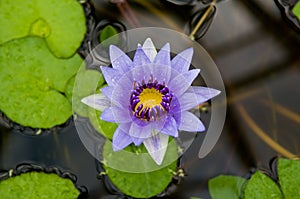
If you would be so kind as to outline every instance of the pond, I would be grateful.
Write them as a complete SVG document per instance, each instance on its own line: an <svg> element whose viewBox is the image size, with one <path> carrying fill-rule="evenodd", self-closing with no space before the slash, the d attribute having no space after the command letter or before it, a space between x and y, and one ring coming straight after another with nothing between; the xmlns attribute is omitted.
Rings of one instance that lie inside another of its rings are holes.
<svg viewBox="0 0 300 199"><path fill-rule="evenodd" d="M248 179L258 168L264 170L270 171L270 161L277 156L288 158L294 158L300 155L300 86L300 61L299 57L300 43L300 38L294 27L282 18L280 10L273 1L253 0L222 0L217 2L196 34L194 38L206 51L211 57L220 73L225 86L227 111L224 126L220 137L213 149L208 155L202 158L197 157L206 133L197 135L180 159L179 167L169 187L161 198L174 198L189 199L193 197L198 198L211 198L208 187L208 181L221 174L240 176ZM48 130L39 130L39 128L30 128L14 123L1 113L0 124L0 170L4 171L15 168L20 163L33 163L47 167L55 166L64 171L68 171L77 176L77 185L86 187L88 191L88 198L126 198L119 192L114 190L106 177L99 174L104 171L101 164L96 160L82 141L77 125L74 119L88 123L80 114L72 117L66 122ZM131 0L123 1L94 0L90 2L93 8L87 8L86 15L95 20L87 20L89 27L94 27L87 35L84 44L78 51L82 57L86 57L89 52L88 43L92 49L96 46L98 41L93 41L95 32L99 34L109 23L113 28L106 31L119 32L144 27L158 27L167 28L188 35L193 31L211 1L188 1L165 0L145 1ZM206 111L201 111L201 119L205 125L211 123L210 101ZM95 55L103 58L101 62L108 63L108 53ZM92 125L87 125L95 137L99 137ZM126 48L125 36L119 41L122 47ZM90 66L90 70L99 67L97 63ZM68 78L74 75L73 71L69 71ZM89 56L86 62L93 62ZM70 62L75 63L75 57ZM34 135L37 131L41 135ZM93 136L90 141L94 143ZM132 51L128 50L131 57ZM180 51L184 50L183 46Z"/></svg>

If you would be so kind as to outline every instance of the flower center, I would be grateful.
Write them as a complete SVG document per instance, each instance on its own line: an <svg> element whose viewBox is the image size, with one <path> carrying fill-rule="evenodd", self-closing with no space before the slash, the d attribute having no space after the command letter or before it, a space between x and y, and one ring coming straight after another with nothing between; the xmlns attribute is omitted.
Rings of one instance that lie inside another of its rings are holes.
<svg viewBox="0 0 300 199"><path fill-rule="evenodd" d="M165 85L159 84L156 82L150 82L146 84L145 83L138 85L137 86L135 82L134 88L135 88L131 95L130 100L131 108L133 112L133 113L137 118L149 121L154 121L157 119L163 114L169 111L173 95Z"/></svg>
<svg viewBox="0 0 300 199"><path fill-rule="evenodd" d="M159 105L162 101L162 96L163 96L159 91L154 88L147 88L143 90L139 97L140 101L136 106L137 108L142 103L145 108L153 108L157 105Z"/></svg>

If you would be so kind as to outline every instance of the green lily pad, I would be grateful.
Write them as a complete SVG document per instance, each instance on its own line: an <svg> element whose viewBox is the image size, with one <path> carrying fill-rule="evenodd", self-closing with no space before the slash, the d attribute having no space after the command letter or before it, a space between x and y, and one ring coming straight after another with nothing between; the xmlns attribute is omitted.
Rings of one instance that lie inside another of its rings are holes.
<svg viewBox="0 0 300 199"><path fill-rule="evenodd" d="M64 95L63 92L69 79L76 73L83 60L77 54L69 59L59 59L49 52L46 43L43 38L35 37L28 37L20 39L13 40L0 46L0 60L1 64L0 69L0 110L4 112L10 119L24 126L28 126L36 128L50 128L56 125L64 123L72 114L72 108L70 103Z"/></svg>
<svg viewBox="0 0 300 199"><path fill-rule="evenodd" d="M102 113L102 112L90 107L88 109L88 117L91 123L96 130L107 138L111 140L112 140L114 132L118 126L116 123L109 122L101 120L100 117ZM96 89L98 90L94 93L100 93L100 89ZM101 87L107 86L106 84L103 86Z"/></svg>
<svg viewBox="0 0 300 199"><path fill-rule="evenodd" d="M54 90L40 90L40 88L36 86L40 83L36 80L26 79L19 76L17 81L13 80L15 85L2 88L2 84L0 87L1 91L0 98L1 100L0 105L0 109L12 120L24 126L29 126L35 128L50 128L56 125L62 124L71 116L72 112L71 105L65 97L60 93Z"/></svg>
<svg viewBox="0 0 300 199"><path fill-rule="evenodd" d="M101 112L90 107L88 109L88 116L91 123L96 130L107 138L111 140L112 140L113 136L113 135L115 131L118 126L116 123L108 122L104 121L100 119Z"/></svg>
<svg viewBox="0 0 300 199"><path fill-rule="evenodd" d="M2 0L0 4L0 23L1 29L6 31L0 31L0 44L13 39L25 37L31 35L33 35L45 38L48 46L53 54L58 57L62 57L64 58L72 56L80 46L86 32L85 15L82 7L77 0L50 0L46 1L34 0L29 1L23 0L16 0L12 1L8 0Z"/></svg>
<svg viewBox="0 0 300 199"><path fill-rule="evenodd" d="M38 172L28 172L30 173L25 173L18 176L12 177L3 181L0 181L0 187L1 199L20 199L18 198L27 199L51 199L55 198L64 199L75 199L79 196L80 192L76 188L71 180L62 178L55 174L49 174Z"/></svg>
<svg viewBox="0 0 300 199"><path fill-rule="evenodd" d="M234 199L238 199L242 197L242 193L244 186L246 182L246 179L236 176L229 176L221 175L219 176L209 180L209 189L212 199L222 199L227 198Z"/></svg>
<svg viewBox="0 0 300 199"><path fill-rule="evenodd" d="M117 45L119 42L119 37L114 37L107 41L107 39L108 39L113 36L117 34L118 34L118 30L112 26L111 25L107 25L101 32L100 35L99 40L101 44L105 47L107 47L112 44L115 45Z"/></svg>
<svg viewBox="0 0 300 199"><path fill-rule="evenodd" d="M300 18L300 1L298 1L293 8L292 11L297 17L299 20Z"/></svg>
<svg viewBox="0 0 300 199"><path fill-rule="evenodd" d="M79 115L83 117L88 117L91 123L96 130L103 135L109 139L112 139L114 132L117 127L117 124L100 120L101 112L90 107L81 102L83 98L96 93L100 93L99 89L103 86L104 82L103 75L99 71L95 70L86 70L85 67L81 67L76 76L70 79L66 88L66 95L69 100L73 105L73 111Z"/></svg>
<svg viewBox="0 0 300 199"><path fill-rule="evenodd" d="M271 178L259 171L252 175L245 188L244 193L244 199L283 199L283 197L279 188L277 185Z"/></svg>
<svg viewBox="0 0 300 199"><path fill-rule="evenodd" d="M285 199L289 199L300 198L300 161L298 160L292 160L280 158L278 161L278 176L282 191L285 198Z"/></svg>
<svg viewBox="0 0 300 199"><path fill-rule="evenodd" d="M177 161L167 164L168 160L167 159L177 160L177 144L173 139L169 144L165 157L164 161L161 166L152 163L153 161L143 145L139 147L130 146L126 148L126 150L115 152L112 151L112 145L110 141L106 142L103 149L103 156L104 160L103 163L107 174L110 179L115 186L123 193L130 196L137 198L148 198L156 195L160 193L166 189L168 185L172 180L173 173L176 169ZM120 169L113 168L109 166L111 161L115 161L118 162L120 167L125 168L129 168L131 164L133 170L132 172L120 171ZM152 171L148 172L149 166L150 164ZM132 155L124 155L124 151Z"/></svg>
<svg viewBox="0 0 300 199"><path fill-rule="evenodd" d="M69 81L65 92L68 99L72 102L73 110L74 112L83 117L88 117L88 106L81 102L81 100L85 97L90 95L96 93L99 88L103 85L104 81L103 75L98 71L96 70L86 70L84 64L78 71L76 77L75 76Z"/></svg>

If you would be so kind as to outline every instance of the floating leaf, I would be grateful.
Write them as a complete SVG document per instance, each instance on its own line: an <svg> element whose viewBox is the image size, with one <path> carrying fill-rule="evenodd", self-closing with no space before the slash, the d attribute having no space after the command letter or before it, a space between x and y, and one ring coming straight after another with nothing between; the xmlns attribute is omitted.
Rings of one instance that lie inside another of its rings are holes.
<svg viewBox="0 0 300 199"><path fill-rule="evenodd" d="M74 77L69 81L65 91L67 96L70 101L72 100L73 111L79 115L83 117L88 117L88 106L84 104L81 102L82 98L97 92L97 90L101 87L104 82L104 79L102 75L99 71L95 70L86 70L84 64L78 71L76 77Z"/></svg>
<svg viewBox="0 0 300 199"><path fill-rule="evenodd" d="M46 1L34 0L29 1L19 0L9 1L11 0L1 0L0 7L0 23L1 29L6 31L0 31L0 44L13 39L24 37L29 35L33 35L45 38L48 46L57 57L64 57L64 58L72 56L80 46L86 32L85 17L83 9L79 2L76 0L50 0Z"/></svg>
<svg viewBox="0 0 300 199"><path fill-rule="evenodd" d="M271 178L259 171L252 175L245 188L244 193L244 199L283 199L283 197L279 188L277 185Z"/></svg>
<svg viewBox="0 0 300 199"><path fill-rule="evenodd" d="M24 126L29 126L35 128L50 128L56 125L64 123L72 114L71 105L65 97L60 93L54 90L39 90L44 88L40 88L37 86L40 82L36 80L29 79L18 76L14 76L20 80L16 81L12 79L13 85L3 88L4 84L0 86L1 91L0 98L1 100L0 105L0 109L12 120Z"/></svg>
<svg viewBox="0 0 300 199"><path fill-rule="evenodd" d="M72 113L71 105L62 93L65 89L67 81L76 73L82 61L79 55L75 55L69 59L58 59L50 53L44 40L37 37L27 37L21 39L13 40L0 46L0 60L1 64L0 69L0 110L4 112L10 119L22 125L37 128L50 128L56 125L64 123L70 117Z"/></svg>
<svg viewBox="0 0 300 199"><path fill-rule="evenodd" d="M79 115L83 117L88 117L91 123L98 132L102 134L107 138L112 139L113 134L116 128L117 128L117 124L104 121L100 119L101 112L91 108L81 102L83 98L94 93L100 93L99 88L103 86L104 80L103 76L99 71L95 70L86 70L84 66L80 68L80 69L75 77L71 78L66 88L66 95L70 101L73 105L73 111Z"/></svg>
<svg viewBox="0 0 300 199"><path fill-rule="evenodd" d="M106 47L107 47L112 44L115 45L117 45L119 42L118 37L114 37L108 41L105 41L109 38L117 34L118 34L118 33L117 29L110 25L108 25L101 31L99 40L105 48Z"/></svg>
<svg viewBox="0 0 300 199"><path fill-rule="evenodd" d="M209 188L210 194L213 199L225 199L223 198L237 199L241 198L243 189L246 182L246 179L236 176L229 176L221 175L219 176L209 180Z"/></svg>
<svg viewBox="0 0 300 199"><path fill-rule="evenodd" d="M291 160L280 158L278 161L278 176L282 191L285 198L285 199L289 199L300 198L300 161L298 160Z"/></svg>
<svg viewBox="0 0 300 199"><path fill-rule="evenodd" d="M177 145L174 140L169 143L165 158L163 164L160 166L155 164L148 153L143 145L139 147L133 147L129 146L125 150L118 152L112 152L112 145L110 141L107 141L104 146L103 152L104 164L105 169L108 176L114 185L120 189L124 194L137 198L148 198L156 195L160 193L167 188L168 184L171 182L173 174L172 171L176 170L177 161L170 164L165 165L166 159L177 160ZM134 171L132 172L120 171L119 169L113 168L109 166L111 161L115 161L117 163L121 164L123 169L131 167ZM131 154L131 156L125 155L121 152L126 152ZM149 172L147 171L150 165L152 170ZM134 172L135 167L136 168L136 172ZM144 170L146 172L141 172Z"/></svg>
<svg viewBox="0 0 300 199"><path fill-rule="evenodd" d="M40 172L29 172L4 180L0 182L0 187L1 199L20 199L18 198L27 199L41 199L39 198L48 199L58 198L61 199L74 199L78 197L80 193L76 188L71 180L62 178L54 174L48 174Z"/></svg>
<svg viewBox="0 0 300 199"><path fill-rule="evenodd" d="M293 14L295 14L300 21L300 1L298 1L295 5L292 10Z"/></svg>
<svg viewBox="0 0 300 199"><path fill-rule="evenodd" d="M88 109L88 116L91 123L96 130L107 138L111 140L112 140L113 135L118 125L115 123L107 122L100 119L101 112L97 110L90 107Z"/></svg>
<svg viewBox="0 0 300 199"><path fill-rule="evenodd" d="M102 112L90 107L88 107L88 116L91 123L96 130L107 138L111 140L112 140L114 132L118 126L116 123L109 122L101 120L100 117L102 113ZM94 93L100 93L100 89L96 89L98 90ZM103 85L106 86L106 85L107 84Z"/></svg>
<svg viewBox="0 0 300 199"><path fill-rule="evenodd" d="M239 177L229 176L220 176L210 180L209 183L209 188L212 198L212 199L233 198L241 198L250 199L254 198L261 199L269 198L282 199L289 199L300 198L300 160L291 160L282 158L278 158L277 170L279 181L280 186L278 187L276 183L271 178L259 171L256 172L247 183L245 179Z"/></svg>

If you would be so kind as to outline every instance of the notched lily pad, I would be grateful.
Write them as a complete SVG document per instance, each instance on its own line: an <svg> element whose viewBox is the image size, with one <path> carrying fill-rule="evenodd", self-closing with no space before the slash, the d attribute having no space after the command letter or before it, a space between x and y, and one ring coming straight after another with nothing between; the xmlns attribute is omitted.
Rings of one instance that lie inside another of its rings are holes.
<svg viewBox="0 0 300 199"><path fill-rule="evenodd" d="M19 0L9 1L11 0L2 0L0 4L0 23L1 29L6 31L0 31L0 45L10 40L27 36L33 35L45 38L48 46L53 54L54 54L58 57L62 57L64 58L72 56L80 46L86 32L85 17L83 9L79 2L76 0L50 0L46 1L34 0L29 1Z"/></svg>
<svg viewBox="0 0 300 199"><path fill-rule="evenodd" d="M278 176L282 191L284 195L285 199L292 199L296 197L300 197L300 160L292 160L280 158L278 161Z"/></svg>
<svg viewBox="0 0 300 199"><path fill-rule="evenodd" d="M12 177L2 181L0 181L0 187L1 199L19 199L20 197L23 199L39 199L37 198L50 199L56 198L65 199L74 199L78 197L81 192L74 186L73 182L69 179L62 178L55 174L48 174L41 172L28 172L30 173L25 173L18 176Z"/></svg>
<svg viewBox="0 0 300 199"><path fill-rule="evenodd" d="M244 193L244 199L255 199L253 198L262 199L266 199L264 198L273 199L283 199L283 197L279 188L277 185L271 178L259 171L256 172L256 173L252 175L245 188Z"/></svg>
<svg viewBox="0 0 300 199"><path fill-rule="evenodd" d="M244 186L246 182L246 179L236 176L227 176L221 175L219 176L214 178L210 180L209 181L209 188L210 194L213 199L225 199L223 198L237 199L242 198L242 194Z"/></svg>
<svg viewBox="0 0 300 199"><path fill-rule="evenodd" d="M159 166L155 164L151 164L151 157L146 151L145 147L142 145L139 147L130 146L125 149L127 152L133 154L132 156L128 156L121 153L112 151L112 145L110 141L106 142L103 149L104 167L108 176L114 185L123 193L130 196L137 198L148 198L159 194L165 190L172 180L173 175L172 171L176 171L177 161L170 164L165 165L164 163L166 159L170 159L177 160L177 144L173 139L169 144L163 164ZM119 162L123 169L129 167L130 165L135 168L139 168L135 172L131 172L121 171L118 169L107 166L110 164L109 161L114 161ZM152 171L148 172L147 169L150 163ZM141 154L148 157L149 158L143 158ZM146 169L145 172L142 172L143 168Z"/></svg>
<svg viewBox="0 0 300 199"><path fill-rule="evenodd" d="M1 64L0 69L0 90L0 110L4 112L10 119L24 126L29 126L35 128L50 128L56 125L64 123L72 114L72 108L70 103L63 94L68 80L76 73L82 61L79 55L75 55L69 59L58 59L50 53L44 40L38 37L28 37L20 39L13 40L0 46L0 60Z"/></svg>

